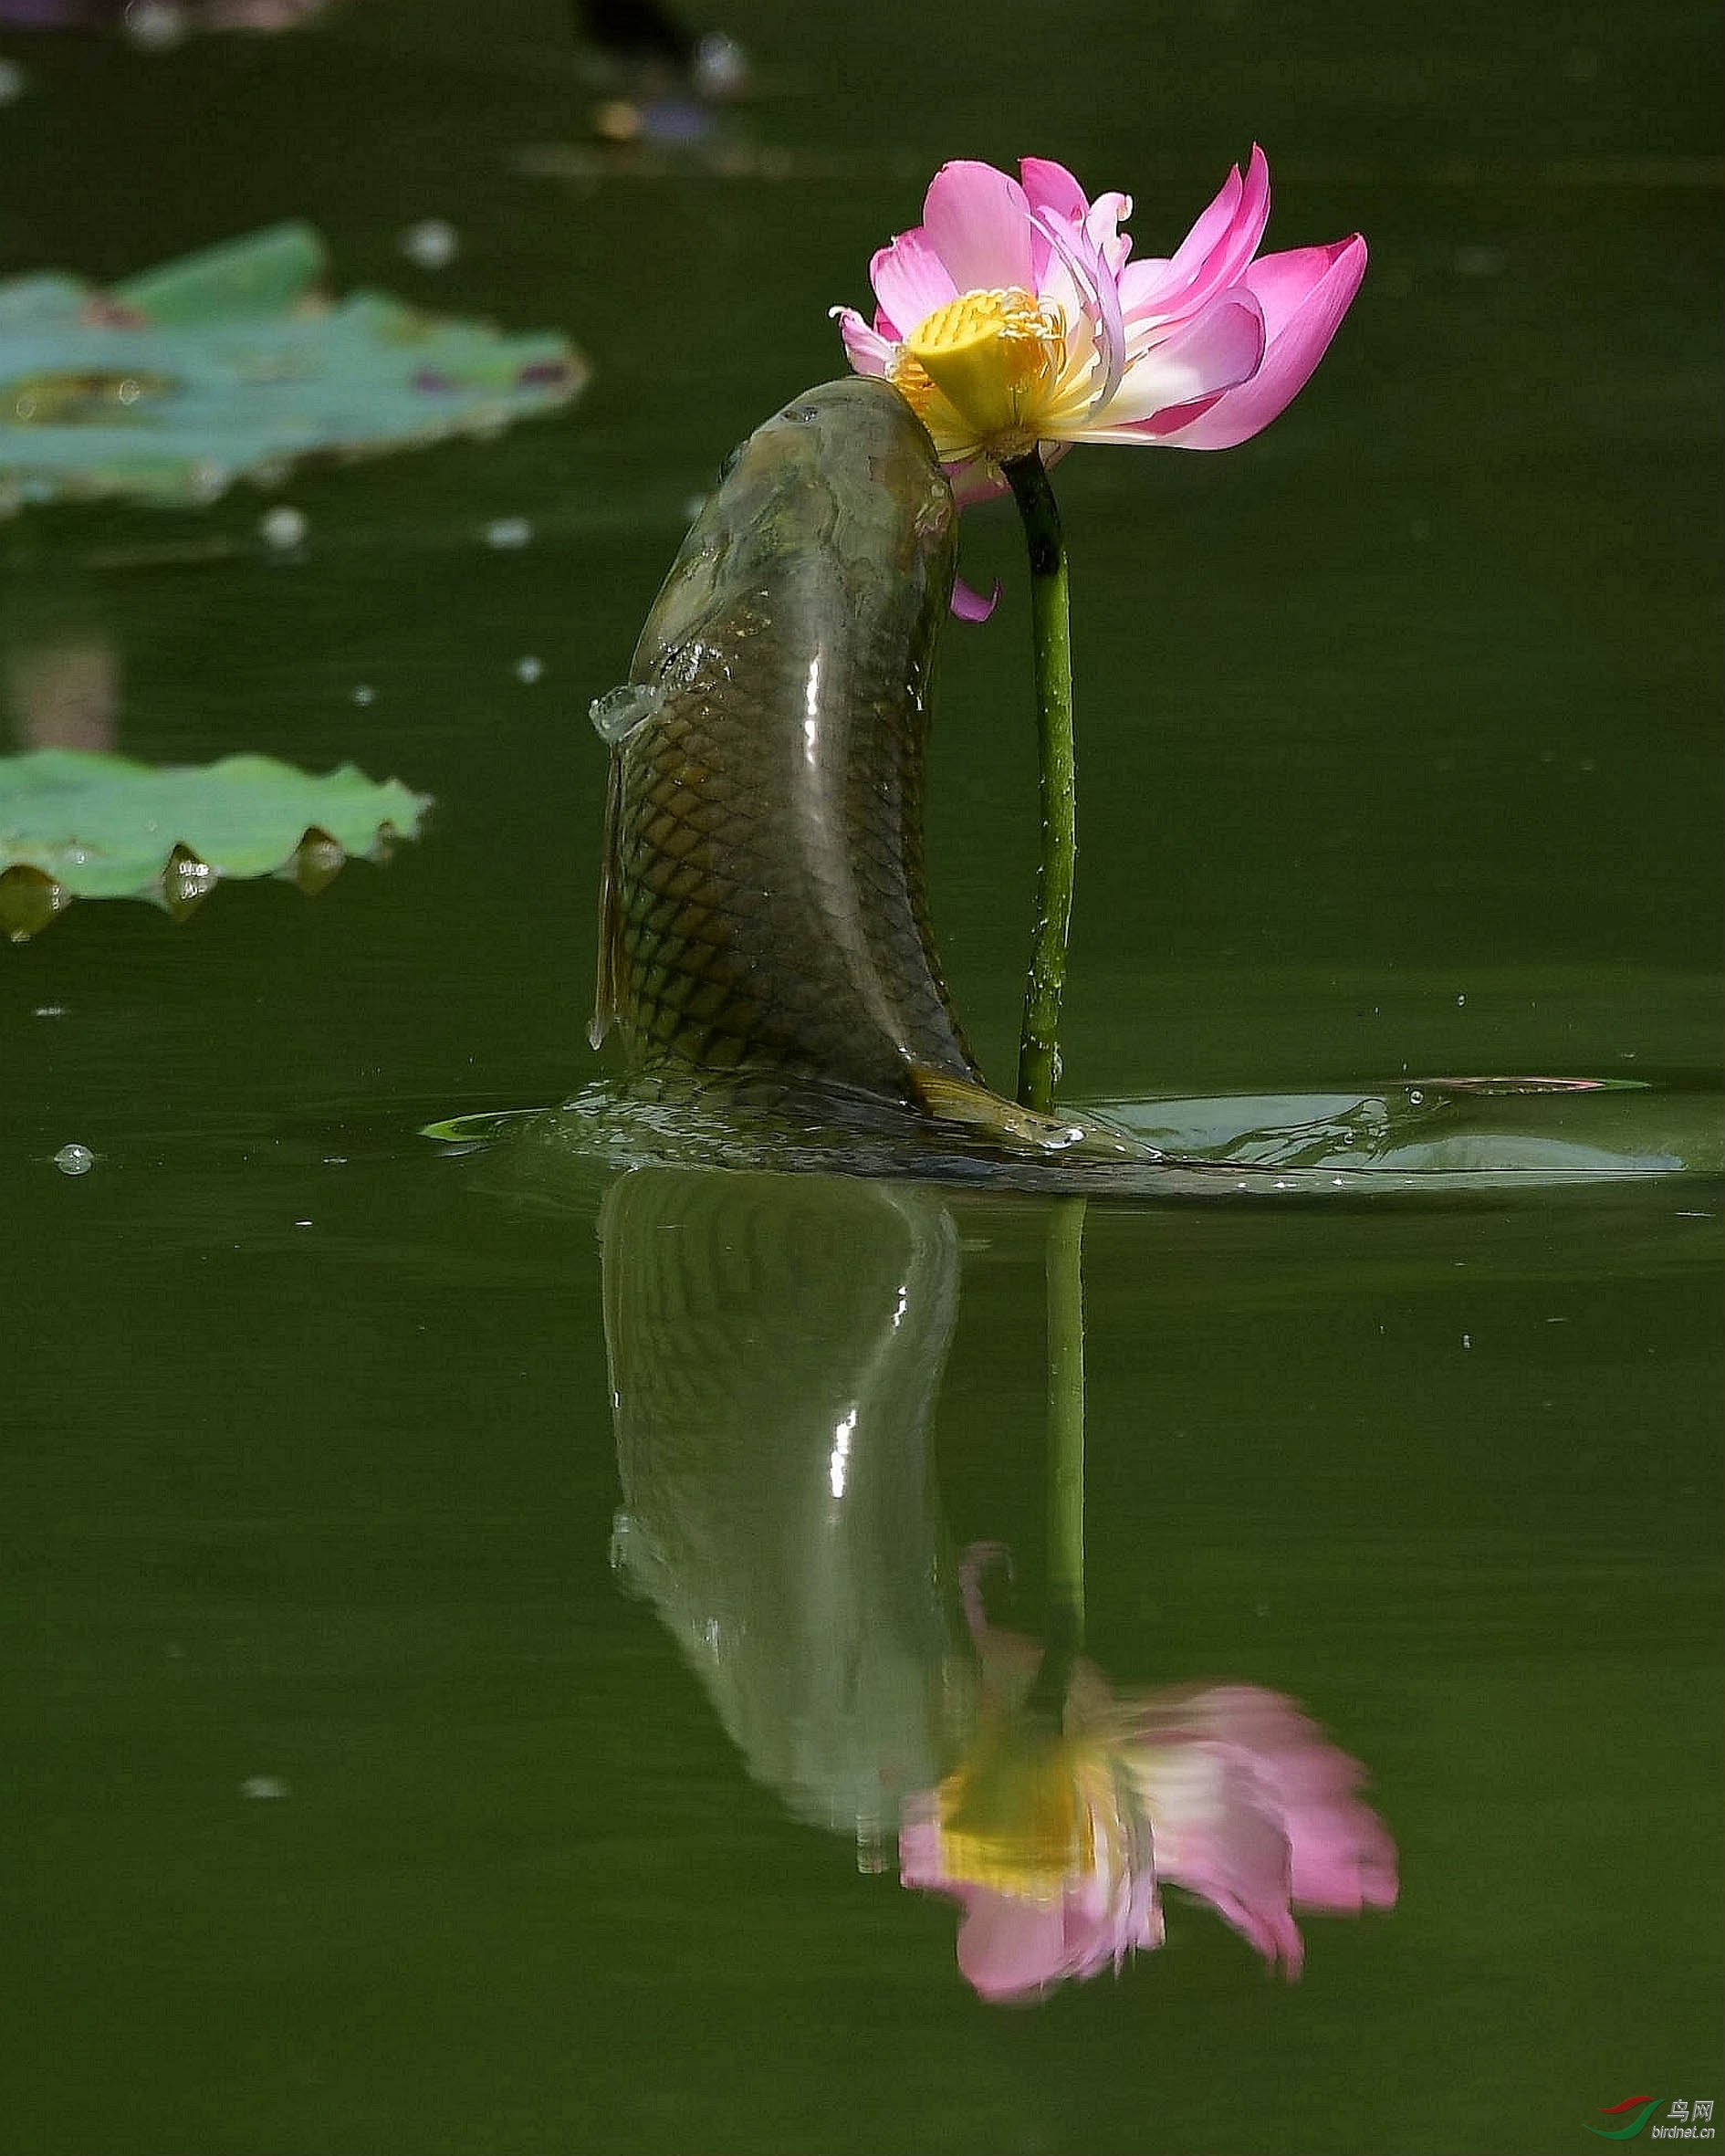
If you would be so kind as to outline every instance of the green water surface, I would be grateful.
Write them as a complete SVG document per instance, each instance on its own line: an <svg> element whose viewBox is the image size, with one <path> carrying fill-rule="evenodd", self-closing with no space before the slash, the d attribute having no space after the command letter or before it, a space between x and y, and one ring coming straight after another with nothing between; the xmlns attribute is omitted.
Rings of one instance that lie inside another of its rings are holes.
<svg viewBox="0 0 1725 2156"><path fill-rule="evenodd" d="M416 1136L430 1120L558 1101L586 1082L602 752L584 713L615 682L696 496L734 439L842 360L829 322L944 158L1045 153L1135 197L1139 251L1166 252L1255 137L1279 181L1272 247L1368 233L1368 282L1312 388L1270 434L1226 456L1080 451L1058 475L1073 552L1083 848L1065 1065L1079 1097L1313 1093L1512 1070L1718 1085L1718 38L1699 5L1427 11L738 5L764 93L743 124L784 159L730 176L529 154L583 143L591 99L556 0L354 0L319 33L141 54L100 39L5 37L28 92L0 111L0 272L63 266L100 279L289 215L325 230L340 282L578 340L595 373L572 410L502 436L290 479L304 549L271 553L247 488L201 513L58 508L0 526L5 654L95 654L120 685L115 748L151 761L253 752L399 777L439 803L424 839L308 900L280 883L223 887L183 926L141 903L87 903L0 958L4 1872L3 2156L1556 2156L1624 2098L1725 2098L1718 2036L1720 1355L1718 1185L1688 1177L1459 1203L1092 1206L1086 1236L1090 1652L1120 1687L1239 1680L1293 1694L1368 1771L1403 1879L1394 1914L1307 1920L1304 1978L1284 1984L1208 1909L1171 1895L1165 1948L1027 2009L985 2006L957 1975L951 1906L904 1891L830 1737L859 1698L898 1729L946 1651L956 1551L988 1539L1016 1553L1000 1620L1036 1630L1043 1568L1043 1212L1032 1198L810 1198L825 1250L770 1309L723 1286L752 1245L673 1177L649 1216L667 1237L716 1237L711 1349L675 1397L712 1454L669 1467L613 1418L603 1303L636 1275L600 1168L525 1176ZM989 1070L1010 1071L1036 830L1025 615L1009 511L970 519L966 573L1009 587L993 623L952 629L943 658L929 839L936 917L957 1001ZM855 1379L870 1472L831 1545L816 1401L904 1235L917 1259L895 1363ZM458 227L459 256L434 275L401 256L402 228L433 215ZM28 745L16 671L0 748ZM837 1581L859 1646L834 1652Z"/></svg>

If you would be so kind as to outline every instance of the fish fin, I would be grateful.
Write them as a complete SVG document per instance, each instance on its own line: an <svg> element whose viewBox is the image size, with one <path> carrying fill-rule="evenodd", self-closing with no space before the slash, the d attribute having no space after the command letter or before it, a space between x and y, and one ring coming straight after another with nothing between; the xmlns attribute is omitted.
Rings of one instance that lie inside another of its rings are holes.
<svg viewBox="0 0 1725 2156"><path fill-rule="evenodd" d="M617 994L622 924L621 899L618 884L617 864L622 810L622 759L614 749L610 759L604 824L599 901L597 975L594 1009L587 1032L591 1046L597 1051L618 1015Z"/></svg>
<svg viewBox="0 0 1725 2156"><path fill-rule="evenodd" d="M915 1065L908 1073L912 1090L925 1110L938 1120L967 1125L1012 1149L1028 1148L1040 1154L1061 1154L1136 1159L1145 1157L1149 1150L1110 1126L1039 1112L1000 1097L979 1082Z"/></svg>

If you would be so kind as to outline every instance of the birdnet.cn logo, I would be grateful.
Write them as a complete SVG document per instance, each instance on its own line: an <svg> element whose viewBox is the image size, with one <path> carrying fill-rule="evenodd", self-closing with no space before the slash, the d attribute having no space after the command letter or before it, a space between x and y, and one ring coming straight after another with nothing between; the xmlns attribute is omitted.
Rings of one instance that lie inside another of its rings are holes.
<svg viewBox="0 0 1725 2156"><path fill-rule="evenodd" d="M1671 2099L1663 2122L1650 2125L1649 2140L1711 2140L1714 2137L1713 2116L1714 2099ZM1637 2095L1601 2109L1601 2116L1611 2123L1587 2126L1587 2130L1602 2138L1624 2141L1640 2135L1668 2099Z"/></svg>

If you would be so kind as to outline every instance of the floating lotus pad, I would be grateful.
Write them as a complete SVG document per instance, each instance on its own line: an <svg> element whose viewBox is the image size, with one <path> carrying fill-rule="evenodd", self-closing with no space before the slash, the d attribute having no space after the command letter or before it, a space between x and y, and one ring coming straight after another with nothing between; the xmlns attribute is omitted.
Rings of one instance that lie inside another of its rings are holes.
<svg viewBox="0 0 1725 2156"><path fill-rule="evenodd" d="M324 888L350 855L382 859L395 840L415 838L431 801L395 780L375 783L350 764L319 777L267 757L238 754L204 767L152 768L112 754L46 748L0 761L0 926L14 941L25 940L78 898L142 897L183 918L220 880L277 875L295 881L309 894Z"/></svg>
<svg viewBox="0 0 1725 2156"><path fill-rule="evenodd" d="M429 316L385 296L361 292L335 303L319 290L328 267L322 240L309 226L289 223L190 256L103 291L62 273L36 274L0 282L0 511L30 502L121 495L168 507L207 504L241 476L277 485L293 459L318 455L356 458L466 433L483 434L568 403L586 382L587 364L568 340L551 332L507 338L487 325Z"/></svg>

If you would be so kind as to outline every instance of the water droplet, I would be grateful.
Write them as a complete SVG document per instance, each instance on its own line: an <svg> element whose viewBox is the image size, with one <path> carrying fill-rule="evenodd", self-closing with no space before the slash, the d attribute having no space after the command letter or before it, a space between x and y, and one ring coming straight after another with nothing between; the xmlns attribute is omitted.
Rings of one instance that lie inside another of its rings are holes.
<svg viewBox="0 0 1725 2156"><path fill-rule="evenodd" d="M511 517L493 520L485 527L483 536L486 543L494 549L506 550L524 548L531 542L534 535L532 523L525 517Z"/></svg>
<svg viewBox="0 0 1725 2156"><path fill-rule="evenodd" d="M1458 1007L1465 1007L1467 1000L1466 993L1461 993L1457 996L1456 1000Z"/></svg>
<svg viewBox="0 0 1725 2156"><path fill-rule="evenodd" d="M542 676L544 669L542 661L535 655L525 655L516 663L515 672L518 678L525 684L530 685L538 682Z"/></svg>
<svg viewBox="0 0 1725 2156"><path fill-rule="evenodd" d="M360 685L355 686L351 693L351 699L354 704L360 706L370 706L375 699L375 689L369 685Z"/></svg>
<svg viewBox="0 0 1725 2156"><path fill-rule="evenodd" d="M89 1147L78 1143L68 1143L54 1156L54 1164L67 1176L80 1176L89 1172L96 1163L96 1155Z"/></svg>
<svg viewBox="0 0 1725 2156"><path fill-rule="evenodd" d="M303 832L298 845L277 873L283 880L293 882L306 896L316 896L329 885L345 863L348 855L340 842L320 827L309 824Z"/></svg>
<svg viewBox="0 0 1725 2156"><path fill-rule="evenodd" d="M623 684L591 702L588 716L601 738L613 747L619 747L662 708L664 699L663 689L648 685Z"/></svg>
<svg viewBox="0 0 1725 2156"><path fill-rule="evenodd" d="M447 267L459 253L460 240L456 229L444 220L431 218L421 221L407 228L400 235L398 243L401 252L419 267L432 272Z"/></svg>
<svg viewBox="0 0 1725 2156"><path fill-rule="evenodd" d="M1461 1340L1461 1344L1464 1349L1471 1349L1472 1344L1470 1334L1463 1334Z"/></svg>
<svg viewBox="0 0 1725 2156"><path fill-rule="evenodd" d="M218 870L178 843L171 852L161 879L162 903L172 918L183 923L205 899L220 879Z"/></svg>
<svg viewBox="0 0 1725 2156"><path fill-rule="evenodd" d="M0 930L12 943L25 942L46 926L72 902L70 894L58 882L28 863L16 863L0 873Z"/></svg>
<svg viewBox="0 0 1725 2156"><path fill-rule="evenodd" d="M308 519L300 510L289 504L277 504L261 519L258 528L260 536L268 546L278 550L287 550L299 546L305 539L308 529Z"/></svg>

